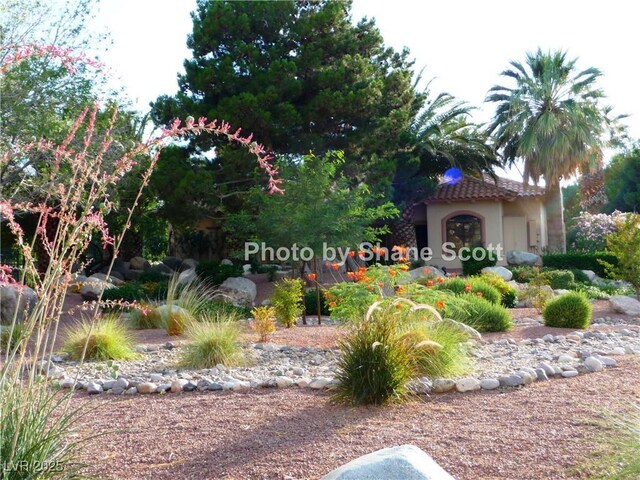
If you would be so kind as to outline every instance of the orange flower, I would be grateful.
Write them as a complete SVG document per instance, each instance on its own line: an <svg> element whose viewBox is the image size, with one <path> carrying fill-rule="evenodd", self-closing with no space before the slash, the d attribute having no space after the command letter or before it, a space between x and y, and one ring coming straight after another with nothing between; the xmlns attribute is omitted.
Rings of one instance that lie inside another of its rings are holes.
<svg viewBox="0 0 640 480"><path fill-rule="evenodd" d="M399 265L399 269L402 271L407 271L409 270L409 266L405 265L401 265L400 267Z"/></svg>
<svg viewBox="0 0 640 480"><path fill-rule="evenodd" d="M400 294L400 293L404 292L405 288L403 286L399 286L396 288L396 292Z"/></svg>
<svg viewBox="0 0 640 480"><path fill-rule="evenodd" d="M363 257L365 256L366 252L362 250L360 250L356 253L358 253L358 256Z"/></svg>
<svg viewBox="0 0 640 480"><path fill-rule="evenodd" d="M347 272L346 274L348 278L354 279L356 275L355 272Z"/></svg>
<svg viewBox="0 0 640 480"><path fill-rule="evenodd" d="M428 280L426 284L429 288L430 287L434 286L434 284L433 280Z"/></svg>
<svg viewBox="0 0 640 480"><path fill-rule="evenodd" d="M438 278L437 276L436 282L440 284L444 283L445 279L444 278L439 276Z"/></svg>
<svg viewBox="0 0 640 480"><path fill-rule="evenodd" d="M356 252L351 250L348 252L348 256L353 258L354 257Z"/></svg>
<svg viewBox="0 0 640 480"><path fill-rule="evenodd" d="M436 308L439 309L444 309L445 307L445 302L441 300L438 300L435 305Z"/></svg>
<svg viewBox="0 0 640 480"><path fill-rule="evenodd" d="M397 273L395 270L389 270L389 272L388 272L390 276L395 277Z"/></svg>
<svg viewBox="0 0 640 480"><path fill-rule="evenodd" d="M402 307L402 304L396 304L396 308L399 309L403 308Z"/></svg>
<svg viewBox="0 0 640 480"><path fill-rule="evenodd" d="M479 297L483 297L483 293L481 291L477 291L479 292L476 292L476 295Z"/></svg>
<svg viewBox="0 0 640 480"><path fill-rule="evenodd" d="M329 302L329 307L331 308L335 308L337 305L338 304L334 301L330 301L332 302Z"/></svg>
<svg viewBox="0 0 640 480"><path fill-rule="evenodd" d="M465 292L467 293L471 292L472 288L470 283L466 283L465 286Z"/></svg>
<svg viewBox="0 0 640 480"><path fill-rule="evenodd" d="M315 273L308 273L307 276L308 279L314 281L312 280L316 280L317 276L317 274Z"/></svg>
<svg viewBox="0 0 640 480"><path fill-rule="evenodd" d="M384 283L383 282L379 282L378 285L381 289L382 288L384 287Z"/></svg>
<svg viewBox="0 0 640 480"><path fill-rule="evenodd" d="M341 264L339 263L332 263L331 266L333 269L334 270L338 270L341 266Z"/></svg>

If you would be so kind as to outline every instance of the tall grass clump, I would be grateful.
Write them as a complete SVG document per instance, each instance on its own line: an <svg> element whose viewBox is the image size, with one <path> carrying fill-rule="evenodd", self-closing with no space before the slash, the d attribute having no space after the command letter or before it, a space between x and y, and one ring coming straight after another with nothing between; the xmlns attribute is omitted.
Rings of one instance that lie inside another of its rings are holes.
<svg viewBox="0 0 640 480"><path fill-rule="evenodd" d="M600 448L595 452L596 458L587 464L591 480L637 480L640 476L640 402L636 401L625 414L607 412L603 421L600 438Z"/></svg>
<svg viewBox="0 0 640 480"><path fill-rule="evenodd" d="M97 361L114 360L129 360L137 357L135 350L135 340L124 323L115 316L111 315L106 317L86 318L69 329L63 344L63 351L67 352L72 360L93 360Z"/></svg>
<svg viewBox="0 0 640 480"><path fill-rule="evenodd" d="M81 110L58 141L42 138L24 143L0 136L0 162L4 177L12 178L11 185L4 186L0 206L3 227L8 229L23 260L19 278L14 278L10 266L0 264L0 286L15 289L19 298L27 291L27 286L33 290L33 306L23 320L23 310L17 307L8 323L12 329L20 322L30 349L23 348L26 342L9 347L0 366L0 460L3 478L74 478L79 440L87 436L77 425L77 407L71 403L71 392L59 392L49 381L41 362L52 357L61 317L68 312L64 305L66 291L74 282L77 266L85 267L85 253L93 240L98 239L113 256L105 274L110 275L127 228L113 237L104 218L113 211L121 212L121 225L129 226L156 165L161 149L174 138L205 133L222 137L243 146L250 152L267 175L269 193L281 192L271 160L261 145L243 136L225 123L189 118L185 124L178 119L144 141L134 139L131 115L120 118L113 102L106 102L103 109L96 103ZM0 84L23 60L38 57L56 71L67 70L70 76L88 66L102 67L85 55L51 45L6 45L0 64ZM117 328L124 328L108 322L91 325L87 321L67 341L68 350L79 359L85 357L84 351L95 357L130 357L130 351L122 345L124 334L115 341ZM124 196L132 199L131 204L114 205L118 186L125 179L140 187ZM96 302L82 307L95 315L100 306L127 308L133 306L122 300L103 301L99 296ZM24 218L32 218L36 226L30 234L25 233L21 223ZM54 465L55 471L36 469L44 465ZM22 471L6 470L6 466L21 466ZM26 161L35 163L25 169Z"/></svg>
<svg viewBox="0 0 640 480"><path fill-rule="evenodd" d="M170 278L167 291L166 305L175 305L185 310L193 317L197 317L205 311L210 301L211 294L210 290L210 286L207 282L199 280L193 280L181 283L179 281L179 275L175 274Z"/></svg>
<svg viewBox="0 0 640 480"><path fill-rule="evenodd" d="M369 309L363 322L353 326L350 333L339 342L341 353L336 377L339 382L335 390L334 399L342 403L357 404L384 404L404 401L410 396L408 384L411 378L428 375L436 376L461 374L467 371L469 366L468 351L465 343L473 336L469 328L454 321L443 320L436 309L430 305L416 304L402 297L375 302Z"/></svg>
<svg viewBox="0 0 640 480"><path fill-rule="evenodd" d="M515 308L517 305L517 290L499 275L494 273L483 273L480 278L482 280L498 290L501 295L501 304L506 308Z"/></svg>
<svg viewBox="0 0 640 480"><path fill-rule="evenodd" d="M187 342L180 363L183 367L196 369L207 368L212 368L219 364L227 366L233 366L242 364L244 360L244 353L240 341L241 331L236 321L214 319L205 317L201 321L190 324L186 331Z"/></svg>

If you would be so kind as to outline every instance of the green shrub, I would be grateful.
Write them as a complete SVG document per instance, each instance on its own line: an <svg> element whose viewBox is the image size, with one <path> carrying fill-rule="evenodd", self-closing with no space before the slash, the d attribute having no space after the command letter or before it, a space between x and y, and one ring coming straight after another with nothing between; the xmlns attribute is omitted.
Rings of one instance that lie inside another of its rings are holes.
<svg viewBox="0 0 640 480"><path fill-rule="evenodd" d="M483 298L476 297L469 295L463 296L453 297L445 301L445 305L443 317L455 320L470 326L481 332L497 332L506 331L512 328L514 324L509 312L501 305L491 303Z"/></svg>
<svg viewBox="0 0 640 480"><path fill-rule="evenodd" d="M112 288L108 289L103 292L102 299L104 301L120 301L135 302L147 297L141 282L131 281L130 282L126 282Z"/></svg>
<svg viewBox="0 0 640 480"><path fill-rule="evenodd" d="M477 292L481 292L483 298L491 303L498 304L501 302L502 294L487 281L484 281L482 277L466 278L465 279L456 277L447 279L444 283L436 283L433 288L437 290L451 291L453 293L457 295L465 295L469 296L473 295L477 296Z"/></svg>
<svg viewBox="0 0 640 480"><path fill-rule="evenodd" d="M494 273L483 273L480 278L487 283L499 291L501 295L501 304L507 308L515 308L517 305L517 290L512 286L499 275Z"/></svg>
<svg viewBox="0 0 640 480"><path fill-rule="evenodd" d="M407 384L413 373L413 365L406 344L399 341L396 328L396 319L391 315L381 315L373 319L365 320L355 327L347 337L339 342L341 353L336 377L339 382L334 398L342 403L363 404L382 404L404 401L408 396Z"/></svg>
<svg viewBox="0 0 640 480"><path fill-rule="evenodd" d="M591 299L600 300L607 299L611 296L609 294L598 287L594 285L583 285L578 285L577 291L583 293L587 298Z"/></svg>
<svg viewBox="0 0 640 480"><path fill-rule="evenodd" d="M193 323L187 327L186 334L188 342L184 349L180 363L184 367L198 369L215 367L218 363L227 366L234 366L242 364L244 360L244 353L240 344L240 330L236 322L225 320L220 321L210 318L205 318L204 321Z"/></svg>
<svg viewBox="0 0 640 480"><path fill-rule="evenodd" d="M576 328L583 329L588 327L591 321L592 311L592 307L586 296L578 292L569 292L547 302L543 311L543 317L546 326L564 328Z"/></svg>
<svg viewBox="0 0 640 480"><path fill-rule="evenodd" d="M166 279L161 282L147 282L142 285L144 291L147 298L153 300L158 300L166 298L168 292L169 284L169 279Z"/></svg>
<svg viewBox="0 0 640 480"><path fill-rule="evenodd" d="M305 291L304 298L305 311L307 315L317 315L317 300L316 293L315 289L311 290ZM330 311L325 297L321 291L320 293L320 297L321 315L326 316L330 315Z"/></svg>
<svg viewBox="0 0 640 480"><path fill-rule="evenodd" d="M461 260L464 275L469 276L479 274L483 268L495 266L497 262L497 257L494 252L482 247L474 247L469 254L467 260ZM478 258L483 258L480 260L474 260L474 256Z"/></svg>
<svg viewBox="0 0 640 480"><path fill-rule="evenodd" d="M137 279L136 279L138 283L142 284L147 283L160 283L168 281L169 276L160 272L152 270L147 270L140 274Z"/></svg>
<svg viewBox="0 0 640 480"><path fill-rule="evenodd" d="M589 270L593 271L598 275L604 278L608 278L605 267L598 261L601 260L617 266L617 257L606 252L597 252L593 253L574 253L542 255L543 265L546 267L558 269L570 269Z"/></svg>
<svg viewBox="0 0 640 480"><path fill-rule="evenodd" d="M341 282L333 285L324 294L332 319L345 322L362 322L369 306L377 300L378 296L371 286L358 282Z"/></svg>
<svg viewBox="0 0 640 480"><path fill-rule="evenodd" d="M222 301L212 301L208 300L202 307L200 313L209 317L219 319L224 318L235 321L242 319L251 318L251 310L247 307L238 306Z"/></svg>
<svg viewBox="0 0 640 480"><path fill-rule="evenodd" d="M160 315L152 305L145 304L141 304L144 310L136 308L131 310L128 315L130 327L134 329L154 329L162 327L162 320Z"/></svg>
<svg viewBox="0 0 640 480"><path fill-rule="evenodd" d="M580 283L590 283L589 277L581 270L579 269L573 268L570 270L573 274L575 279L575 282Z"/></svg>
<svg viewBox="0 0 640 480"><path fill-rule="evenodd" d="M509 270L513 273L513 280L519 283L529 283L535 276L537 267L528 266L522 265L524 266L509 266Z"/></svg>
<svg viewBox="0 0 640 480"><path fill-rule="evenodd" d="M264 273L268 274L268 281L272 283L275 279L276 273L278 270L278 266L276 265L260 265L255 269L256 273Z"/></svg>
<svg viewBox="0 0 640 480"><path fill-rule="evenodd" d="M276 319L287 328L294 327L300 314L301 315L303 307L303 282L299 279L284 278L284 279L275 284L274 290L271 296L271 305L276 309Z"/></svg>
<svg viewBox="0 0 640 480"><path fill-rule="evenodd" d="M25 341L28 334L27 328L28 327L21 323L14 323L16 324L5 326L0 326L0 352L9 352L16 349L23 341Z"/></svg>
<svg viewBox="0 0 640 480"><path fill-rule="evenodd" d="M116 316L107 316L102 318L92 319L84 319L68 330L63 345L63 349L73 360L129 360L138 357L134 350L135 342L133 336L123 323Z"/></svg>
<svg viewBox="0 0 640 480"><path fill-rule="evenodd" d="M543 275L552 289L571 289L576 286L575 282L575 278L573 272L569 270L543 270Z"/></svg>
<svg viewBox="0 0 640 480"><path fill-rule="evenodd" d="M237 265L223 265L216 261L205 261L198 264L196 268L196 272L201 279L209 284L216 286L222 284L227 278L234 277L241 277L244 271L242 267Z"/></svg>

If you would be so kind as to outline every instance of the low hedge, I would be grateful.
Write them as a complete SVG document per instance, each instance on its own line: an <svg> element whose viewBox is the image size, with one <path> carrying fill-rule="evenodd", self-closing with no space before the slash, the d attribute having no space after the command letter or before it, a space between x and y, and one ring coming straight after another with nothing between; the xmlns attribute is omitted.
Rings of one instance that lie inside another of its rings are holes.
<svg viewBox="0 0 640 480"><path fill-rule="evenodd" d="M204 281L216 286L222 284L227 278L234 277L239 277L243 276L244 271L242 267L237 265L223 265L216 261L205 261L199 263L196 268L197 275Z"/></svg>
<svg viewBox="0 0 640 480"><path fill-rule="evenodd" d="M461 260L464 275L468 276L475 275L481 272L482 269L486 267L492 267L496 265L497 259L495 252L481 247L475 247L468 253L469 258L466 260ZM482 260L477 260L473 257L482 258Z"/></svg>
<svg viewBox="0 0 640 480"><path fill-rule="evenodd" d="M593 253L576 253L556 254L542 255L543 266L558 269L568 269L589 270L593 271L598 275L604 278L608 278L604 266L597 260L601 260L613 265L617 265L617 257L606 252L595 252Z"/></svg>

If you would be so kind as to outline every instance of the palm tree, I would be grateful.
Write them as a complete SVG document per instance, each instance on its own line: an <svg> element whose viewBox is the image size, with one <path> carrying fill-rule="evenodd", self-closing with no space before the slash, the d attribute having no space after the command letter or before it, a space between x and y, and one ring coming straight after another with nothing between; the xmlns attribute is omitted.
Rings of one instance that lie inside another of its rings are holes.
<svg viewBox="0 0 640 480"><path fill-rule="evenodd" d="M496 113L487 130L494 136L496 146L508 166L524 159L524 182L533 179L536 183L544 176L547 193L548 245L551 250L566 252L565 229L562 204L561 180L577 173L591 173L602 167L603 148L620 132L617 121L620 117L609 119L611 108L600 104L605 94L595 85L602 72L595 68L577 71L575 65L577 59L569 60L565 51L543 52L539 49L534 53L527 53L525 64L515 61L510 62L511 68L500 74L515 81L515 87L494 86L487 97L486 101L498 103Z"/></svg>
<svg viewBox="0 0 640 480"><path fill-rule="evenodd" d="M497 157L488 140L488 135L469 120L474 108L447 93L441 93L430 101L428 87L425 93L426 105L406 134L406 144L410 146L398 158L393 184L393 199L395 204L401 211L400 217L391 226L394 244L410 247L416 247L417 243L415 228L412 222L415 202L424 199L435 187L437 178L452 166L468 172L487 173L492 174L494 166L498 166Z"/></svg>

